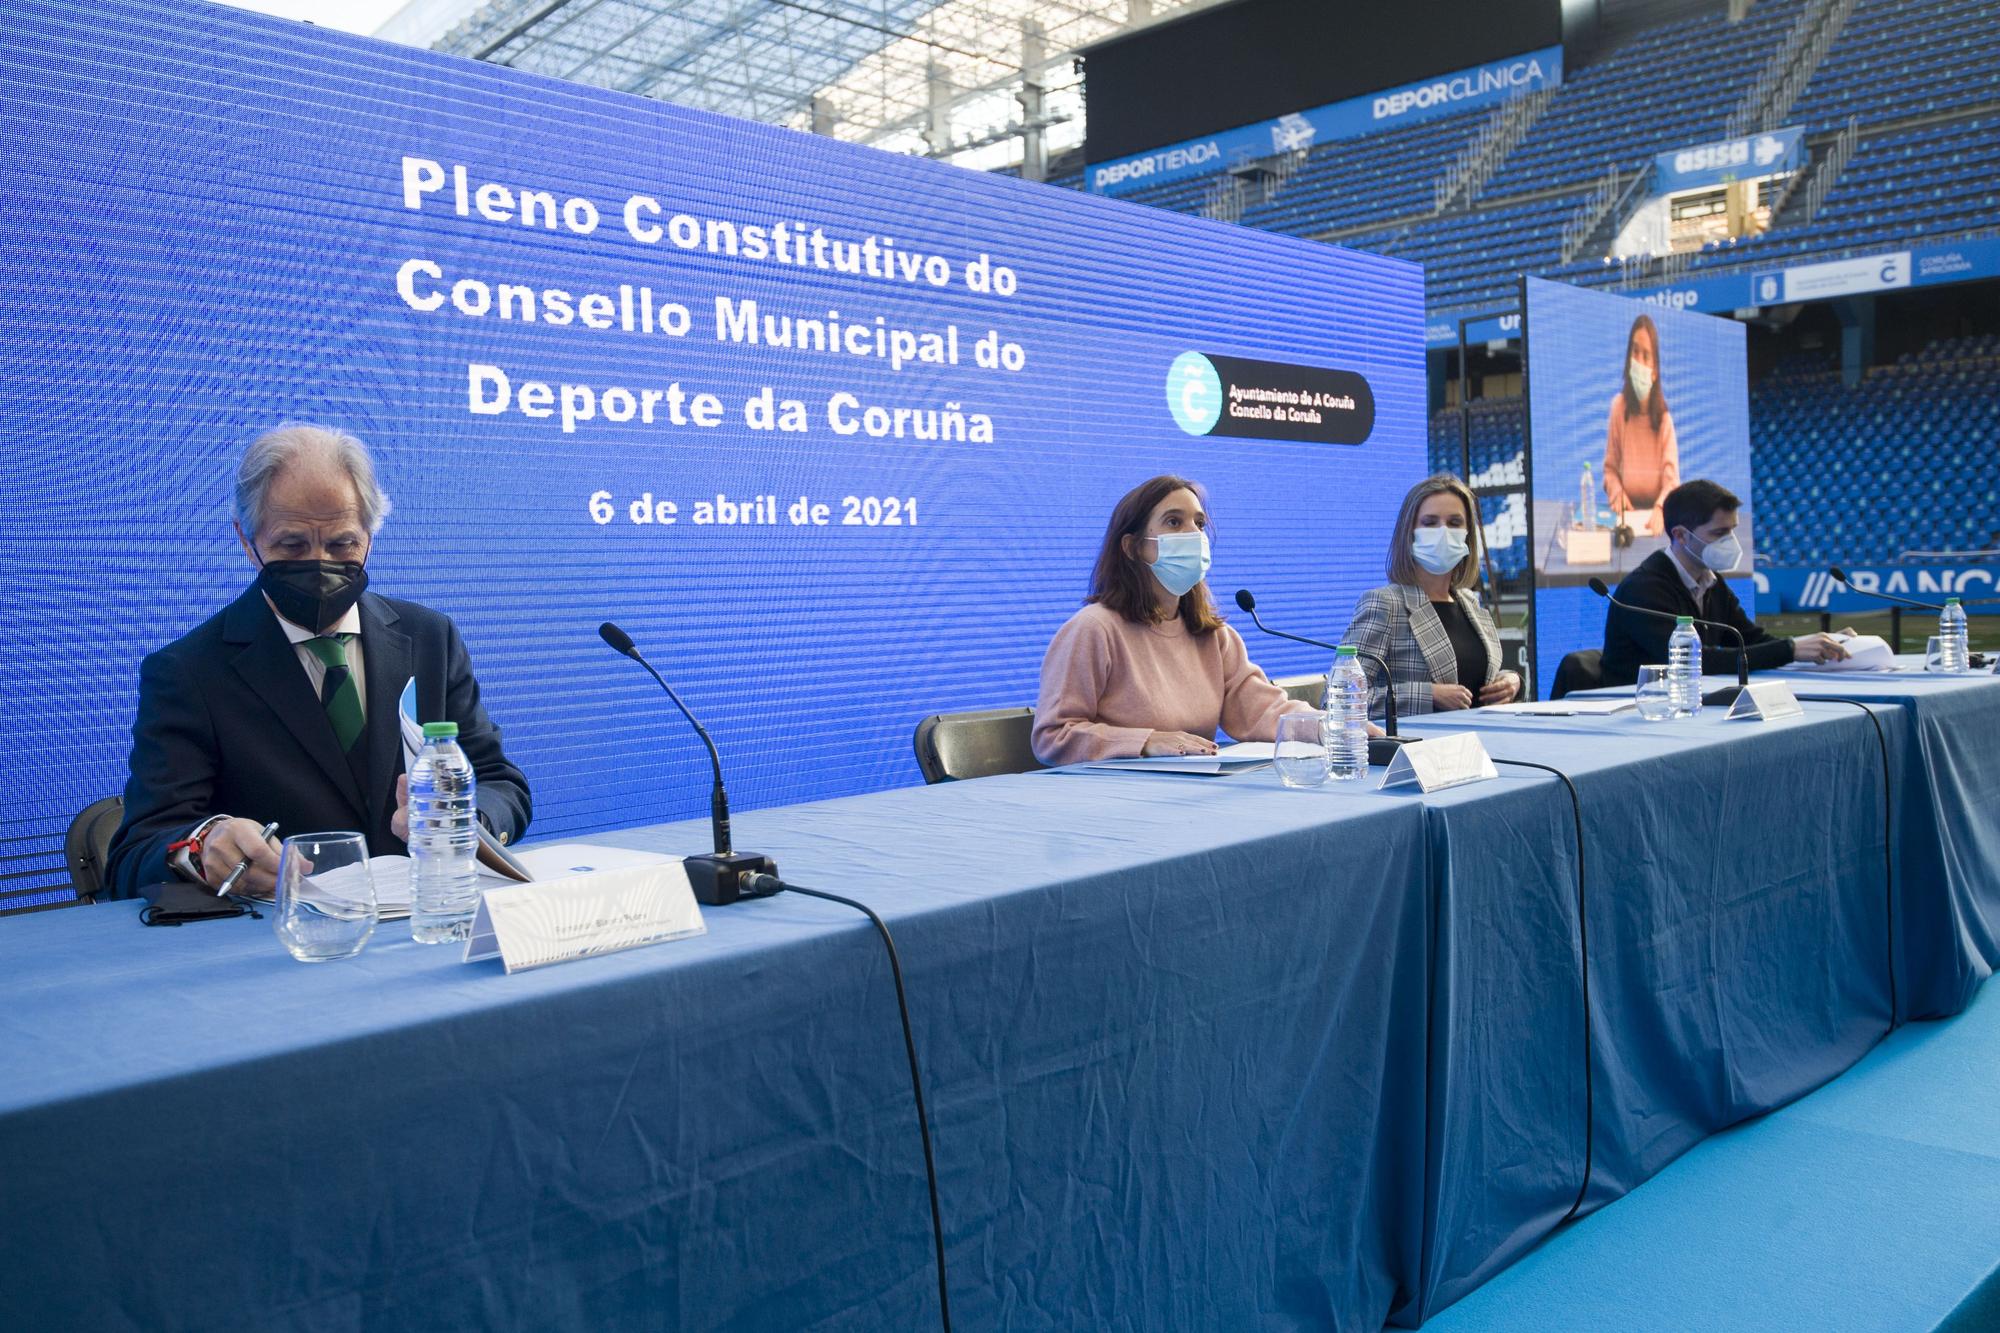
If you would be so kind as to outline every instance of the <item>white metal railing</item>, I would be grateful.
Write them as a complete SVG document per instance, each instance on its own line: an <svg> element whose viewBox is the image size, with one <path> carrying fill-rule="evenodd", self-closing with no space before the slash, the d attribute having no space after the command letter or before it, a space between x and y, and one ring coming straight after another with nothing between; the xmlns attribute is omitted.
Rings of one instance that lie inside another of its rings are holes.
<svg viewBox="0 0 2000 1333"><path fill-rule="evenodd" d="M1204 218L1232 224L1239 221L1247 204L1247 188L1242 178L1234 174L1225 174L1207 184L1200 212Z"/></svg>
<svg viewBox="0 0 2000 1333"><path fill-rule="evenodd" d="M1250 159L1229 167L1225 173L1207 185L1200 212L1205 218L1230 223L1238 222L1252 201L1253 191L1259 202L1268 203L1299 174L1307 155L1307 149L1295 149L1265 157Z"/></svg>
<svg viewBox="0 0 2000 1333"><path fill-rule="evenodd" d="M1847 123L1812 173L1811 179L1805 188L1805 219L1808 224L1816 221L1829 193L1855 150L1858 142L1858 125L1856 116L1850 116Z"/></svg>
<svg viewBox="0 0 2000 1333"><path fill-rule="evenodd" d="M1778 85L1810 38L1830 0L1808 0L1777 49L1770 55L1726 122L1724 138L1741 137L1756 123L1763 107L1768 104Z"/></svg>
<svg viewBox="0 0 2000 1333"><path fill-rule="evenodd" d="M1542 88L1507 101L1488 116L1474 136L1446 168L1433 187L1433 213L1442 213L1461 195L1469 204L1538 120L1553 96L1554 89Z"/></svg>
<svg viewBox="0 0 2000 1333"><path fill-rule="evenodd" d="M1774 97L1763 109L1754 128L1760 132L1776 128L1782 123L1805 90L1855 7L1856 0L1834 0L1793 66L1781 81Z"/></svg>
<svg viewBox="0 0 2000 1333"><path fill-rule="evenodd" d="M1613 164L1592 191L1564 223L1560 243L1560 262L1564 264L1571 262L1608 213L1614 208L1622 197L1620 189L1621 179L1619 169Z"/></svg>
<svg viewBox="0 0 2000 1333"><path fill-rule="evenodd" d="M1857 0L1810 0L1727 119L1724 138L1735 138L1776 128L1789 114L1852 13Z"/></svg>

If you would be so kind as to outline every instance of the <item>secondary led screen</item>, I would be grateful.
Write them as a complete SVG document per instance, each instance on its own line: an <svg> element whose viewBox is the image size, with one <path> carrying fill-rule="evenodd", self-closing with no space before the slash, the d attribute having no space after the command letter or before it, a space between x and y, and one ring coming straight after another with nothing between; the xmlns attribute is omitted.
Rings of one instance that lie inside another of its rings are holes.
<svg viewBox="0 0 2000 1333"><path fill-rule="evenodd" d="M1411 265L908 158L205 5L147 2L13 4L0 58L1 181L10 221L0 233L0 392L5 394L5 820L22 848L47 852L78 808L123 786L139 659L221 609L253 576L231 528L230 471L246 440L286 419L337 423L371 444L395 508L369 557L372 588L454 616L510 753L531 777L541 838L704 814L706 757L651 681L597 639L600 620L621 622L715 733L739 808L837 796L918 781L910 733L931 712L1031 703L1046 642L1080 602L1110 506L1144 477L1174 470L1206 483L1214 521L1216 601L1248 584L1288 629L1329 635L1377 575L1396 500L1424 468L1420 271ZM1324 669L1323 655L1250 634L1253 655L1275 674Z"/></svg>
<svg viewBox="0 0 2000 1333"><path fill-rule="evenodd" d="M1566 652L1602 647L1606 603L1586 588L1594 576L1613 586L1667 542L1659 504L1676 482L1705 478L1720 484L1743 500L1738 532L1746 552L1730 585L1746 605L1753 605L1754 534L1744 327L1734 321L1530 278L1525 279L1533 517L1537 678L1544 697Z"/></svg>

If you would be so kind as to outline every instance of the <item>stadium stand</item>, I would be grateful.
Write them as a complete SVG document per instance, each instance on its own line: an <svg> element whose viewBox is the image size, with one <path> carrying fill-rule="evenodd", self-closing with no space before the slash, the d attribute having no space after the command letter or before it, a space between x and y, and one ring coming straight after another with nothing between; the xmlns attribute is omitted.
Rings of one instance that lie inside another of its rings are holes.
<svg viewBox="0 0 2000 1333"><path fill-rule="evenodd" d="M1446 161L1475 133L1483 116L1472 113L1313 148L1290 183L1244 210L1241 223L1412 259L1427 267L1427 304L1434 320L1510 304L1515 275L1524 272L1590 286L1645 282L1649 269L1607 265L1600 253L1563 264L1559 244L1564 224L1607 172L1641 173L1659 152L1720 137L1767 54L1815 0L1761 0L1741 22L1712 13L1643 30L1595 64L1570 72L1542 115L1472 202L1436 216L1430 187ZM2000 61L2000 8L1975 0L1935 5L1908 0L1860 0L1785 120L1803 126L1818 151L1854 117L1860 135L1855 154L1809 225L1796 197L1766 235L1690 255L1689 274L1811 253L1832 257L1889 240L1978 234L2000 229L2000 195L1988 183L2000 154L2000 87L1990 73ZM1153 206L1199 213L1220 173L1153 186L1126 197ZM1080 172L1051 183L1084 187Z"/></svg>
<svg viewBox="0 0 2000 1333"><path fill-rule="evenodd" d="M1776 565L1820 565L1839 560L1894 560L1908 550L1956 549L1970 534L2000 533L2000 336L1937 340L1889 365L1873 368L1850 390L1831 361L1799 356L1789 357L1752 388L1752 464L1759 491L1791 502L1761 505L1758 549Z"/></svg>
<svg viewBox="0 0 2000 1333"><path fill-rule="evenodd" d="M1730 119L1790 32L1827 21L1841 0L1759 0L1740 21L1715 10L1641 29L1588 66L1568 71L1541 114L1474 197L1437 214L1431 189L1446 164L1481 129L1486 113L1468 113L1310 149L1289 181L1243 208L1240 223L1409 259L1425 265L1427 310L1434 323L1513 307L1519 273L1596 287L1639 289L1663 280L1657 262L1609 263L1603 253L1620 220L1614 212L1582 255L1563 263L1563 228L1605 177L1634 181L1660 152L1726 136ZM1781 122L1803 127L1815 162L1852 122L1853 152L1809 218L1802 190L1782 194L1769 231L1678 257L1685 276L1862 253L1889 244L2000 234L2000 8L1985 0L1856 0ZM1897 557L1907 549L1962 549L1967 535L2000 531L2000 350L1991 339L1939 340L1846 388L1835 364L1815 357L1782 362L1752 394L1753 458L1760 502L1760 558L1779 565ZM1520 464L1523 412L1517 399L1475 401L1471 415L1472 481L1492 485ZM1198 214L1222 173L1139 190L1133 201ZM1507 576L1525 566L1526 547L1492 496L1483 502L1496 562ZM1432 465L1460 470L1458 411L1452 408L1431 420ZM1970 513L1935 503L1954 487ZM1934 447L1945 439L1972 443L1945 455ZM1086 188L1081 172L1051 183Z"/></svg>

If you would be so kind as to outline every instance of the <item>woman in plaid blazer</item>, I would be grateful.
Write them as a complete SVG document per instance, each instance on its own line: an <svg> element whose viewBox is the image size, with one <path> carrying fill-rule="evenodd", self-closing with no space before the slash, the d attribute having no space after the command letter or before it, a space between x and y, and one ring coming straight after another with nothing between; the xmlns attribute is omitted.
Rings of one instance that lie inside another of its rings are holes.
<svg viewBox="0 0 2000 1333"><path fill-rule="evenodd" d="M1522 687L1517 673L1502 669L1497 627L1472 590L1479 563L1477 508L1473 495L1456 477L1440 473L1418 483L1405 497L1391 539L1387 567L1390 584L1364 592L1342 641L1385 659L1391 669L1399 714L1406 715L1510 702ZM1384 712L1383 685L1377 680L1371 692L1371 716Z"/></svg>

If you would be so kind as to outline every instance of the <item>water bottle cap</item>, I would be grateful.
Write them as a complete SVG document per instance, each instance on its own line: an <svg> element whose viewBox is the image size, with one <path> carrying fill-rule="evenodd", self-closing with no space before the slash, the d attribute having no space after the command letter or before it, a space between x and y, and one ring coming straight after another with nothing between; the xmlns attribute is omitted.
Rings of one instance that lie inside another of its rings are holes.
<svg viewBox="0 0 2000 1333"><path fill-rule="evenodd" d="M1945 606L1951 606L1960 604L1960 598L1956 596L1948 596L1945 600Z"/></svg>
<svg viewBox="0 0 2000 1333"><path fill-rule="evenodd" d="M1676 619L1677 626L1691 626L1693 622L1693 618L1689 616L1678 616Z"/></svg>
<svg viewBox="0 0 2000 1333"><path fill-rule="evenodd" d="M458 734L458 726L455 722L444 721L423 723L423 734L426 739L449 738L455 738Z"/></svg>
<svg viewBox="0 0 2000 1333"><path fill-rule="evenodd" d="M1337 656L1351 657L1357 654L1357 647L1352 645L1339 645L1336 650Z"/></svg>

